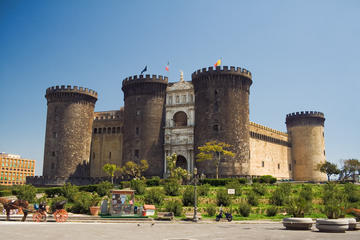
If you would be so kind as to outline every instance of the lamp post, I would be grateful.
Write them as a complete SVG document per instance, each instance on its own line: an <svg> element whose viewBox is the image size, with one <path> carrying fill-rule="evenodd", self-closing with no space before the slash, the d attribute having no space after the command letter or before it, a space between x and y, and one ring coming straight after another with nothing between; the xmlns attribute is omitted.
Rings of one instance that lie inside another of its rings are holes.
<svg viewBox="0 0 360 240"><path fill-rule="evenodd" d="M199 218L198 220L197 211L197 168L194 168L193 175L194 173L194 180L193 178L194 182L194 213L193 220L194 222L198 222Z"/></svg>

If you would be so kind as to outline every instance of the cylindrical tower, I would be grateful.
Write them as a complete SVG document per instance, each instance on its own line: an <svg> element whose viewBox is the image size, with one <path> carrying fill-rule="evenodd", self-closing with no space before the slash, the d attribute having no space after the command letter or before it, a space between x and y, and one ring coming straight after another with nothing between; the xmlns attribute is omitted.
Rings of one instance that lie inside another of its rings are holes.
<svg viewBox="0 0 360 240"><path fill-rule="evenodd" d="M149 168L145 173L146 176L161 176L164 171L163 154L165 115L165 107L166 89L168 81L167 77L152 75L145 76L141 75L124 79L122 85L122 89L124 93L124 126L123 149L123 162L132 161L139 163L141 159L147 160L149 164Z"/></svg>
<svg viewBox="0 0 360 240"><path fill-rule="evenodd" d="M47 115L43 173L44 176L53 177L80 177L89 176L88 167L90 152L91 137L95 103L97 100L97 94L95 91L80 87L62 86L47 88L45 96L47 100Z"/></svg>
<svg viewBox="0 0 360 240"><path fill-rule="evenodd" d="M299 112L288 114L286 117L286 121L287 129L292 146L291 151L293 170L293 176L294 180L303 181L326 181L327 179L326 174L322 173L318 170L318 165L326 162L325 154L324 131L324 123L325 119L323 113L314 111L306 111L304 112Z"/></svg>
<svg viewBox="0 0 360 240"><path fill-rule="evenodd" d="M249 132L249 101L250 87L252 83L251 73L245 69L224 66L223 68L219 67L199 70L192 74L192 81L194 86L195 96L195 127L194 131L195 139L195 154L198 154L198 147L204 145L207 141L215 140L227 143L232 145L231 151L235 153L235 157L221 160L219 170L219 175L225 177L247 175L249 174L249 161L250 157L249 142L250 135ZM216 171L213 163L207 161L196 164L199 170L209 176L214 176Z"/></svg>

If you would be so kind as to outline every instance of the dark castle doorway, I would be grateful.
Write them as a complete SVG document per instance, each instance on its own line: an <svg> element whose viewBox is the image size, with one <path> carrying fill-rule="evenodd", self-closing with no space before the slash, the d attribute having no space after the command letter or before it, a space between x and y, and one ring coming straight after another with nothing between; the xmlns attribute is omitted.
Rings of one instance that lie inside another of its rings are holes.
<svg viewBox="0 0 360 240"><path fill-rule="evenodd" d="M176 167L180 167L186 170L187 170L187 161L185 157L181 155L178 155L177 158L176 163Z"/></svg>

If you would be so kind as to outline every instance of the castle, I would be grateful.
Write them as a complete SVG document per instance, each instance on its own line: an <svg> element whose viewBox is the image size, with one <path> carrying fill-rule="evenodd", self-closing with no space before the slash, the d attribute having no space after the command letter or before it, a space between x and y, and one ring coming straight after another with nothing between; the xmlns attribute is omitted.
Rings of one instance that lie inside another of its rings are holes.
<svg viewBox="0 0 360 240"><path fill-rule="evenodd" d="M174 153L178 155L176 165L192 172L196 165L198 172L210 177L215 176L215 166L209 161L198 163L195 158L199 147L211 140L217 140L231 144L231 151L235 153L235 157L222 159L219 171L220 177L251 177L265 175L272 175L279 179L290 179L304 181L326 181L326 175L317 170L318 163L325 163L324 124L324 113L312 111L291 113L286 116L287 134L249 121L249 99L252 76L248 70L240 68L223 66L204 68L193 72L191 81L185 81L181 72L180 81L169 83L167 77L152 75L142 75L125 78L122 83L122 89L124 93L124 107L113 111L93 112L98 95L95 91L80 87L62 86L47 88L45 97L48 103L44 157L43 177L28 177L27 182L37 185L57 185L69 181L78 184L93 183L106 176L102 169L103 164L110 163L122 166L127 161L138 162L144 158L149 162L149 169L145 172L145 176L158 176L162 177L166 175L166 157Z"/></svg>

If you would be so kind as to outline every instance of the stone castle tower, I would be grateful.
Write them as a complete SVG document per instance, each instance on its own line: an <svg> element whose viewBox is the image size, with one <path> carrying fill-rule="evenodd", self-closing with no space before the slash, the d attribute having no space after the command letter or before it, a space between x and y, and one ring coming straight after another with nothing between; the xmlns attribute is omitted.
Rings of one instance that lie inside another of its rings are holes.
<svg viewBox="0 0 360 240"><path fill-rule="evenodd" d="M302 181L326 181L326 175L317 170L319 164L326 163L325 154L324 131L324 120L325 122L324 114L320 112L308 111L303 112L298 112L286 115L286 123L288 132L292 146L292 160L294 168L293 175L294 179Z"/></svg>
<svg viewBox="0 0 360 240"><path fill-rule="evenodd" d="M149 75L145 76L141 75L124 79L122 85L122 89L124 93L124 125L123 148L123 163L130 161L134 161L138 163L143 159L147 160L149 164L149 168L145 174L149 176L162 176L163 172L164 135L165 119L165 106L166 90L168 82L168 78L163 76Z"/></svg>
<svg viewBox="0 0 360 240"><path fill-rule="evenodd" d="M212 67L202 69L197 71L192 74L192 83L194 84L195 98L195 128L194 132L195 138L195 154L198 153L198 147L204 145L207 141L215 140L225 142L232 145L231 149L235 154L235 158L225 160L222 164L219 174L224 177L231 176L249 175L249 169L250 152L249 143L250 136L249 125L249 101L250 87L252 83L251 73L245 69L224 66L213 69ZM208 162L197 163L199 171L209 175L215 175L215 169L212 164Z"/></svg>
<svg viewBox="0 0 360 240"><path fill-rule="evenodd" d="M89 162L90 150L90 145L92 134L92 128L94 113L94 107L97 100L97 94L95 91L80 87L62 86L47 88L45 98L46 96L48 106L47 113L45 144L44 157L43 176L48 177L57 176L61 177L82 176L89 174L87 166Z"/></svg>

